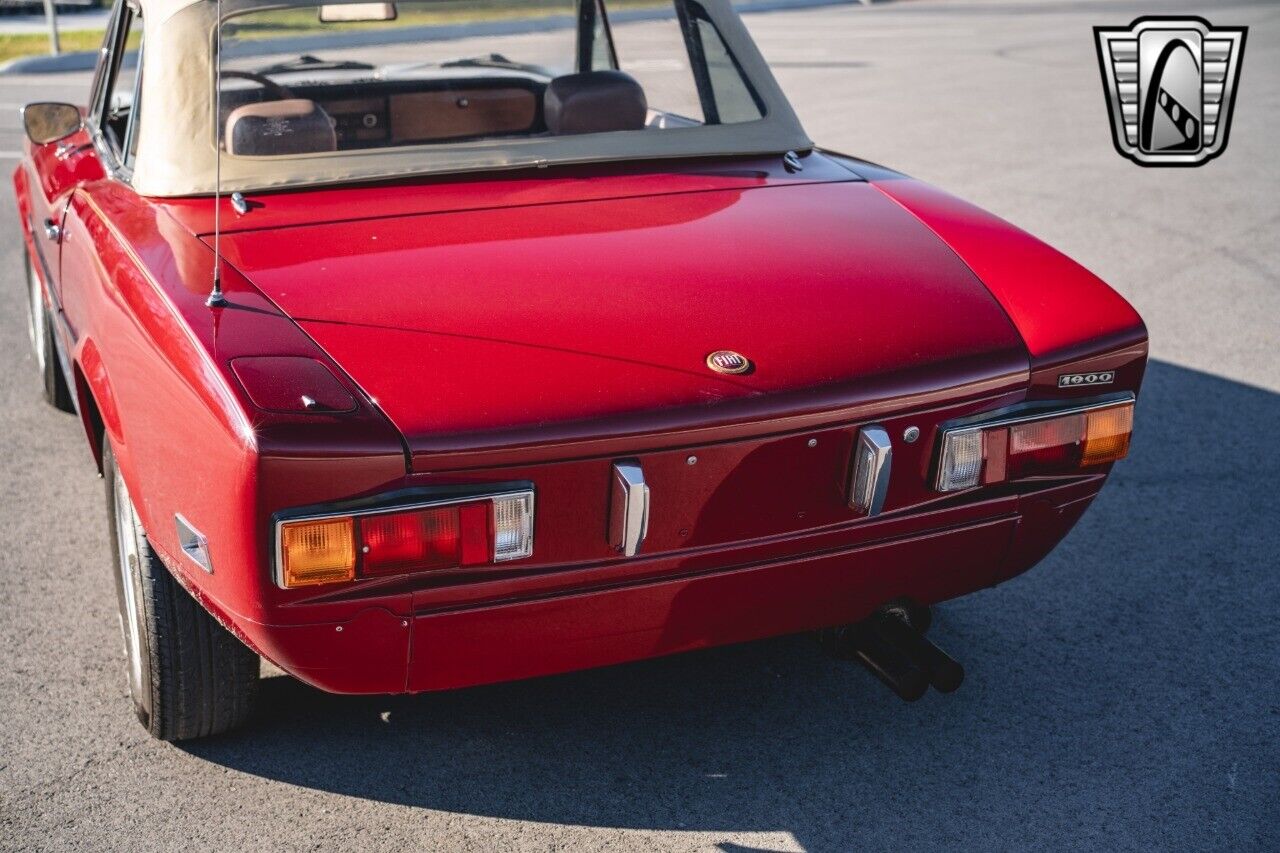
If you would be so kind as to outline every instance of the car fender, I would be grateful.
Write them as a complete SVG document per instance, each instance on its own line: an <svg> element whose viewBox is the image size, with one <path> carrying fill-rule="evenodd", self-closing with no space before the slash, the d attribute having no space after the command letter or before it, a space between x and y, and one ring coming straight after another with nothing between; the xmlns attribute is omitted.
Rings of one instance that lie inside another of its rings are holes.
<svg viewBox="0 0 1280 853"><path fill-rule="evenodd" d="M25 235L30 238L30 218L29 181L25 163L17 165L12 175L12 180L19 217Z"/></svg>
<svg viewBox="0 0 1280 853"><path fill-rule="evenodd" d="M101 474L104 442L109 440L118 453L128 453L115 396L112 389L110 378L95 341L86 337L78 345L72 359L78 411L96 464Z"/></svg>
<svg viewBox="0 0 1280 853"><path fill-rule="evenodd" d="M52 292L53 285L40 262L41 256L35 241L34 224L30 194L30 178L27 163L22 163L13 172L12 179L20 228L26 251L44 288Z"/></svg>
<svg viewBox="0 0 1280 853"><path fill-rule="evenodd" d="M873 171L869 176L870 183L925 224L964 261L1002 306L1024 339L1034 369L1063 364L1103 350L1117 350L1145 343L1148 334L1139 314L1123 297L1086 268L1026 232L992 214L921 181L885 171Z"/></svg>

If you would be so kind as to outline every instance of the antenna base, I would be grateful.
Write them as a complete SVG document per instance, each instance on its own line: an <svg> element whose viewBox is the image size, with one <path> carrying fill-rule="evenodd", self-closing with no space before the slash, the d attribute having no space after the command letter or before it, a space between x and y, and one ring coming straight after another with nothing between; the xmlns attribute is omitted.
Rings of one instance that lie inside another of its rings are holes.
<svg viewBox="0 0 1280 853"><path fill-rule="evenodd" d="M207 297L205 304L209 307L224 307L228 305L228 302L224 295L219 291L214 291Z"/></svg>

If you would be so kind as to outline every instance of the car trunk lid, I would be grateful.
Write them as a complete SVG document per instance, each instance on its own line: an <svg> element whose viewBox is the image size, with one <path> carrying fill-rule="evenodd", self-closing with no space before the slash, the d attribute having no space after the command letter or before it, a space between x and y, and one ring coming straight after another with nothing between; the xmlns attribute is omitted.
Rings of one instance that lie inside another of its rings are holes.
<svg viewBox="0 0 1280 853"><path fill-rule="evenodd" d="M221 241L226 258L306 330L377 403L405 436L418 471L620 452L804 428L955 396L987 394L1025 384L1028 364L1021 338L994 299L961 261L911 215L864 182L763 186L386 217L225 234ZM707 355L731 349L752 360L750 373L726 376L708 369Z"/></svg>

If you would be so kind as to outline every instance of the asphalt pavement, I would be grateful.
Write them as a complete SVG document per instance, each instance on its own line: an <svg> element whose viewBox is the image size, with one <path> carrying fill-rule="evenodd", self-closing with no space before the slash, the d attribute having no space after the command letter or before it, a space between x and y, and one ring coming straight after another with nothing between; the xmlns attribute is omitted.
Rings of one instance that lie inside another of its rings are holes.
<svg viewBox="0 0 1280 853"><path fill-rule="evenodd" d="M411 698L328 697L276 673L265 680L261 716L243 733L179 746L151 741L131 717L112 587L102 490L75 419L42 406L26 336L19 239L13 204L0 204L0 412L0 525L10 544L0 554L0 848L42 850L793 850L1280 849L1280 452L1280 166L1280 6L1274 3L916 2L757 14L747 20L813 138L936 183L1029 229L1105 277L1140 309L1150 328L1153 358L1138 409L1134 451L1063 546L1026 576L939 608L934 638L968 666L962 690L905 706L858 667L827 660L802 636L533 681ZM1143 169L1119 157L1111 143L1090 29L1161 11L1204 14L1215 24L1250 26L1229 150L1202 169ZM84 97L88 76L0 78L0 165L9 170L20 147L15 107L25 101Z"/></svg>

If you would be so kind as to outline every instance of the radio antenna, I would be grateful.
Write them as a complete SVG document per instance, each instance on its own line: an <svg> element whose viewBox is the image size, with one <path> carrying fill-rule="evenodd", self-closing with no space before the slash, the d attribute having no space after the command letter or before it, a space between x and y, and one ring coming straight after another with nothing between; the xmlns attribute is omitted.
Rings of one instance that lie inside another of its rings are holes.
<svg viewBox="0 0 1280 853"><path fill-rule="evenodd" d="M224 307L228 303L223 293L221 275L223 261L220 250L221 222L221 155L224 131L221 126L222 52L222 0L215 0L216 29L215 42L215 91L213 123L214 127L215 155L214 233L213 248L215 254L212 287L206 302L209 307Z"/></svg>

